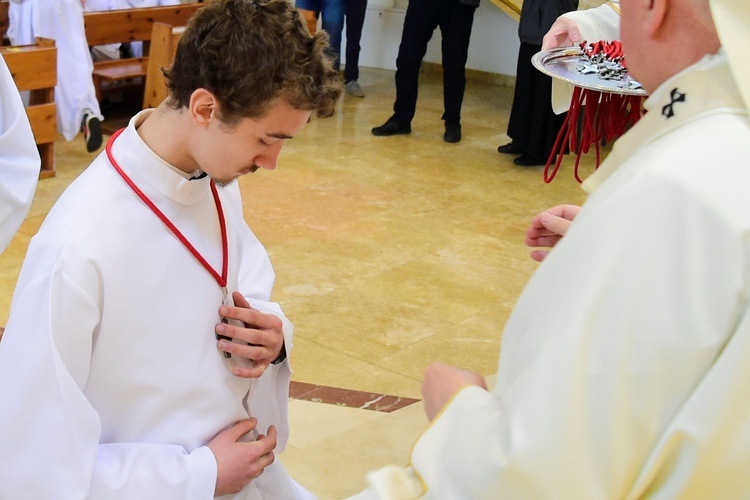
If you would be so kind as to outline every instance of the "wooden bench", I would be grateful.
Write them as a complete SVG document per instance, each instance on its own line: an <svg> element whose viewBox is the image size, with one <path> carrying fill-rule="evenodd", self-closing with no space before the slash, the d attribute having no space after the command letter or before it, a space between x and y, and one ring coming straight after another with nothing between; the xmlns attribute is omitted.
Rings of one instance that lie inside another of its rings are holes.
<svg viewBox="0 0 750 500"><path fill-rule="evenodd" d="M10 42L7 37L7 33L9 25L9 8L10 4L8 0L0 1L0 45L10 45Z"/></svg>
<svg viewBox="0 0 750 500"><path fill-rule="evenodd" d="M56 106L54 100L54 91L57 81L57 50L53 40L37 39L37 43L33 45L0 47L0 53L4 58L16 85L19 91L29 91L29 104L26 109L33 133L41 158L40 178L47 178L55 176L54 151L54 142L57 138L56 115Z"/></svg>
<svg viewBox="0 0 750 500"><path fill-rule="evenodd" d="M101 100L103 84L113 86L137 80L142 84L148 70L148 60L153 24L157 22L173 25L185 25L189 19L205 3L192 3L176 6L140 8L106 11L84 12L85 34L89 47L143 41L143 57L94 62L94 68L92 76L98 100Z"/></svg>
<svg viewBox="0 0 750 500"><path fill-rule="evenodd" d="M184 26L176 27L165 23L155 22L152 29L151 48L148 60L143 103L143 108L153 108L159 105L168 95L168 91L162 69L170 67L174 60L178 43L184 31Z"/></svg>

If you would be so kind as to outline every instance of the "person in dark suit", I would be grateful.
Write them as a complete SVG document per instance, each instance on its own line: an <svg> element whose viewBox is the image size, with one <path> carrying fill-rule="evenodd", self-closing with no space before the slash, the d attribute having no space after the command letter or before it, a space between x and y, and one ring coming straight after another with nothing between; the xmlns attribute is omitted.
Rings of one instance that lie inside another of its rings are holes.
<svg viewBox="0 0 750 500"><path fill-rule="evenodd" d="M518 56L515 91L507 133L513 142L497 147L499 153L519 155L513 162L520 166L535 166L544 165L551 153L557 135L566 115L555 115L552 109L551 100L552 78L535 69L531 62L532 56L541 50L542 39L559 16L578 7L578 0L524 0L519 25L519 37L521 42Z"/></svg>
<svg viewBox="0 0 750 500"><path fill-rule="evenodd" d="M362 31L364 24L367 6L367 0L346 0L345 13L346 37L346 62L344 72L345 93L362 99L365 94L358 82L359 74L359 57L361 48L360 43Z"/></svg>
<svg viewBox="0 0 750 500"><path fill-rule="evenodd" d="M374 136L389 136L399 134L409 134L411 130L411 122L414 117L418 92L418 82L420 67L434 30L439 26L442 36L442 54L444 97L444 113L442 117L445 123L444 141L454 143L461 141L460 114L466 82L465 69L475 10L479 4L479 0L409 0L396 65L396 98L393 115L381 126L371 129Z"/></svg>

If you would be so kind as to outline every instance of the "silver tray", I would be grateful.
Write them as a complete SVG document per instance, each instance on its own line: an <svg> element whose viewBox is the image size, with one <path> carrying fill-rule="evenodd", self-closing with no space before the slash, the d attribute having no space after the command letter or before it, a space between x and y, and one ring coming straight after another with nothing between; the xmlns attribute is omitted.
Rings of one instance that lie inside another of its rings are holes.
<svg viewBox="0 0 750 500"><path fill-rule="evenodd" d="M532 58L532 63L536 69L554 78L560 79L576 86L602 92L626 95L641 96L647 96L646 91L642 88L630 88L626 86L629 82L636 82L627 73L622 80L605 80L600 78L595 74L583 74L576 70L580 64L580 56L583 52L579 46L556 48L536 53Z"/></svg>

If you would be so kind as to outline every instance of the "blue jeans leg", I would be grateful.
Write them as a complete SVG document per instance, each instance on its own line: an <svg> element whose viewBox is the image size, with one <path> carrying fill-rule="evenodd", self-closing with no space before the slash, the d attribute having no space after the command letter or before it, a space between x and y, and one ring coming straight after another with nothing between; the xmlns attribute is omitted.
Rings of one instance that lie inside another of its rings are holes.
<svg viewBox="0 0 750 500"><path fill-rule="evenodd" d="M330 54L334 59L334 69L338 71L340 66L340 59L342 32L344 24L345 10L344 0L322 0L321 7L322 25L322 29L326 31L330 40Z"/></svg>

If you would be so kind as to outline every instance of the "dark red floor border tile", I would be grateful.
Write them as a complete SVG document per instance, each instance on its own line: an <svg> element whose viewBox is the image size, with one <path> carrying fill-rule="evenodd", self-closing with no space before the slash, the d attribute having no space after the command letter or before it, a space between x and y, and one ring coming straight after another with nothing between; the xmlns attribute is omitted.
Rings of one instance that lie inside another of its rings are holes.
<svg viewBox="0 0 750 500"><path fill-rule="evenodd" d="M384 394L373 393L348 389L292 381L290 387L290 397L295 399L322 403L389 413L420 401L421 400Z"/></svg>

